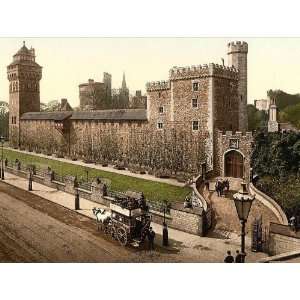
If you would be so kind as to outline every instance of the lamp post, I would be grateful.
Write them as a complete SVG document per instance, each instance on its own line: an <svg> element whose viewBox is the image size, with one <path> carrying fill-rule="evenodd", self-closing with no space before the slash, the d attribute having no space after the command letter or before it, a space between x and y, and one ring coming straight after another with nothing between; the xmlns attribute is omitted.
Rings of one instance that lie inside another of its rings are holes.
<svg viewBox="0 0 300 300"><path fill-rule="evenodd" d="M79 192L77 188L76 187L75 196L75 210L79 210L80 208L80 203Z"/></svg>
<svg viewBox="0 0 300 300"><path fill-rule="evenodd" d="M255 198L255 196L254 195L250 195L248 191L247 190L247 185L245 181L244 181L240 184L242 185L242 189L237 192L239 193L235 193L233 196L234 201L238 216L241 223L241 253L243 256L243 263L246 255L245 250L245 228L248 217L251 207L252 203Z"/></svg>
<svg viewBox="0 0 300 300"><path fill-rule="evenodd" d="M167 201L164 201L164 210L163 227L163 246L167 246L169 245L168 240L168 229L166 221L166 213L167 205Z"/></svg>
<svg viewBox="0 0 300 300"><path fill-rule="evenodd" d="M1 179L4 180L4 165L3 154L3 150L4 142L5 138L2 136L0 137L1 145Z"/></svg>
<svg viewBox="0 0 300 300"><path fill-rule="evenodd" d="M29 170L28 185L28 191L32 191L32 185L33 177L33 173L31 169Z"/></svg>

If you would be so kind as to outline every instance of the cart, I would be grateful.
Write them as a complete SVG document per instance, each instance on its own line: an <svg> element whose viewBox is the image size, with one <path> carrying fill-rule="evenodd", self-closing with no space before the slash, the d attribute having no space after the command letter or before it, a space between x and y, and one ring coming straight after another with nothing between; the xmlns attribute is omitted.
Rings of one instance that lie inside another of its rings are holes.
<svg viewBox="0 0 300 300"><path fill-rule="evenodd" d="M121 197L115 197L113 201L110 204L111 217L104 230L120 243L123 246L130 244L135 247L138 247L144 242L149 230L151 222L151 216L148 212L148 208L145 201L143 196L141 197L136 197L131 194L133 193L128 193Z"/></svg>

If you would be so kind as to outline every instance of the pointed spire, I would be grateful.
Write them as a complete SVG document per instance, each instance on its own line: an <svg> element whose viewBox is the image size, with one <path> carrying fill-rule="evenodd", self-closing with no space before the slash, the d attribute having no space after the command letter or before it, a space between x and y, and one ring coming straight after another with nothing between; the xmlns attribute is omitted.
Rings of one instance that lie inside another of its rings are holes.
<svg viewBox="0 0 300 300"><path fill-rule="evenodd" d="M25 45L25 41L23 41L23 47L27 46Z"/></svg>
<svg viewBox="0 0 300 300"><path fill-rule="evenodd" d="M123 72L123 76L122 85L122 89L127 89L125 76L125 72Z"/></svg>

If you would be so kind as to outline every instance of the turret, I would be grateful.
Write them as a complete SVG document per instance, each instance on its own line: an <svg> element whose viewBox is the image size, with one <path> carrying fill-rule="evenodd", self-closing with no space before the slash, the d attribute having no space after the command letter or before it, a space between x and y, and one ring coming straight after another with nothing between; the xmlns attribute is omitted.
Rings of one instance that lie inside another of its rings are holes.
<svg viewBox="0 0 300 300"><path fill-rule="evenodd" d="M245 42L238 41L236 42L232 42L228 44L227 55L228 53L228 66L234 66L239 72L239 82L238 86L239 102L239 131L246 131L248 127L247 106L247 64L248 44Z"/></svg>
<svg viewBox="0 0 300 300"><path fill-rule="evenodd" d="M278 132L279 126L278 127L277 116L277 108L275 98L271 98L273 99L270 99L269 114L268 128L268 132Z"/></svg>
<svg viewBox="0 0 300 300"><path fill-rule="evenodd" d="M17 148L20 144L20 118L23 113L30 112L36 112L40 111L40 95L39 82L42 76L42 67L35 62L35 52L33 48L29 50L23 41L23 45L21 48L13 57L13 61L7 68L7 77L9 81L9 135L10 145Z"/></svg>

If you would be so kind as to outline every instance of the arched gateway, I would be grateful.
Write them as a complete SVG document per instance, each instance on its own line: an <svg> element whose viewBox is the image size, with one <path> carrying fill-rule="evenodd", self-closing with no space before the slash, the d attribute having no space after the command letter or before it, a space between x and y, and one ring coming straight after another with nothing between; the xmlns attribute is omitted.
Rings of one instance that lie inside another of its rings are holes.
<svg viewBox="0 0 300 300"><path fill-rule="evenodd" d="M244 159L241 153L235 150L230 150L232 151L226 152L224 158L225 176L228 177L243 178L244 176Z"/></svg>

